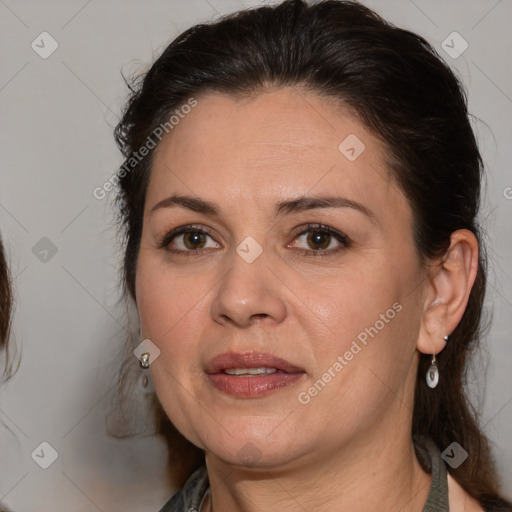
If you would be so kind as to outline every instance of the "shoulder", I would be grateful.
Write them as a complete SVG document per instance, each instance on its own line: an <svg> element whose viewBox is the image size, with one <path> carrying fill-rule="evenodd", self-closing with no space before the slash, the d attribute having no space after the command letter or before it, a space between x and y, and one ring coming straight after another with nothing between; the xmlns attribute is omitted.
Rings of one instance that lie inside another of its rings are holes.
<svg viewBox="0 0 512 512"><path fill-rule="evenodd" d="M499 499L499 498L487 500L481 504L475 499L470 496L450 474L448 474L449 502L449 510L455 512L512 512L512 505L505 500Z"/></svg>
<svg viewBox="0 0 512 512"><path fill-rule="evenodd" d="M449 507L450 512L512 512L512 504L506 500L498 497L490 497L478 500L472 497L451 475L446 469L444 461L438 448L431 440L424 438L417 438L415 441L415 447L417 456L425 471L431 473L433 477L431 490L427 504L429 504L431 497L435 497L438 501L439 496L444 496L445 507ZM434 485L437 486L432 493ZM438 510L435 506L433 510ZM444 486L442 482L444 479Z"/></svg>

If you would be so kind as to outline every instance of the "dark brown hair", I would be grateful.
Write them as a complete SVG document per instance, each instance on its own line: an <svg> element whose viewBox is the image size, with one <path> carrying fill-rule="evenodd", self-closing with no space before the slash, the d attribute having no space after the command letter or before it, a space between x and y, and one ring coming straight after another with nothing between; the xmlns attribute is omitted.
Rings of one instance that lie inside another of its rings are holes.
<svg viewBox="0 0 512 512"><path fill-rule="evenodd" d="M10 282L10 278L7 264L5 258L2 241L0 238L0 350L5 350L8 361L8 340L10 331L10 327L12 303L12 294ZM7 362L5 367L0 375L4 376L9 376L11 370Z"/></svg>
<svg viewBox="0 0 512 512"><path fill-rule="evenodd" d="M481 251L478 276L462 319L438 361L443 378L436 389L427 388L424 379L430 360L425 354L420 359L414 401L412 434L430 437L442 450L456 440L470 455L457 469L448 470L469 494L486 506L499 501L498 481L486 438L479 428L476 414L469 402L465 389L468 356L481 338L481 315L486 283L485 257L477 220L480 198L482 162L468 116L465 92L460 82L428 42L412 32L395 27L361 4L340 0L321 1L310 5L301 0L288 0L277 6L268 6L237 12L213 23L194 26L179 36L166 48L147 73L134 83L124 116L115 131L116 140L125 157L124 172L118 174L120 189L117 199L125 235L124 282L129 295L135 298L135 279L146 189L151 168L152 151L127 171L126 164L177 108L204 92L218 91L236 98L254 95L261 91L286 86L300 87L347 106L362 123L385 143L390 156L389 169L408 199L414 216L413 227L417 252L424 263L442 256L449 246L451 233L459 229L469 229L479 238ZM196 449L194 462L183 460L186 472L200 460L200 451ZM163 427L174 433L172 425L163 419ZM183 461L174 459L173 464L180 465Z"/></svg>

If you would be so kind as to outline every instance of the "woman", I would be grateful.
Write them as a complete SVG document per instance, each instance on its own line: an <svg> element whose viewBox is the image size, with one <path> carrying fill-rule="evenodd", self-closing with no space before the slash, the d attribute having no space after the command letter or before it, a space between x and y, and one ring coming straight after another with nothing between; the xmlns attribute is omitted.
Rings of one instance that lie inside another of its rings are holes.
<svg viewBox="0 0 512 512"><path fill-rule="evenodd" d="M512 510L499 493L498 480L487 444L466 400L463 376L468 353L479 340L480 317L485 288L485 262L477 221L482 161L468 119L464 91L453 74L423 38L391 25L361 4L328 0L309 6L301 0L289 0L280 5L240 12L209 25L195 26L174 40L156 61L131 97L115 135L126 160L118 175L120 212L126 232L124 282L138 309L142 337L141 366L149 368L158 398L173 427L165 427L184 451L172 461L184 485L161 511L358 510L407 511Z"/></svg>

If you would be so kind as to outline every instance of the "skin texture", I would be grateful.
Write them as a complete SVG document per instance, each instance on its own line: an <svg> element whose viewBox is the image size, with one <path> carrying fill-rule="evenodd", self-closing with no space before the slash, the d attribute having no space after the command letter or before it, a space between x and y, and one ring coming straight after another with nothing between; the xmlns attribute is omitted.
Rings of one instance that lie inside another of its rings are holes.
<svg viewBox="0 0 512 512"><path fill-rule="evenodd" d="M217 92L198 96L198 105L162 141L156 151L147 194L136 281L136 296L142 335L159 347L161 354L150 366L155 389L169 418L190 441L205 450L214 510L256 511L274 509L277 502L282 511L373 510L421 511L430 487L430 476L423 472L414 454L410 429L415 378L419 352L442 355L445 335L453 331L462 316L476 273L478 249L474 235L464 230L455 232L447 255L426 267L418 258L412 234L412 211L404 195L387 171L386 146L343 108L294 87L263 92L241 102ZM283 358L305 371L296 383L260 398L236 398L213 388L204 368L214 356L227 352L261 351ZM275 204L304 197L338 196L363 205L369 215L350 207L317 208L276 215ZM332 369L362 331L374 325L396 303L402 309L390 320L338 371ZM152 208L173 194L198 198L214 204L219 214L199 213L182 206ZM187 249L187 236L176 236L162 249L160 242L172 229L191 224L208 232L198 250ZM307 224L323 224L341 232L350 240L348 246L325 234L323 250L308 241ZM352 162L337 147L349 134L356 134L366 149ZM248 264L235 250L250 235L264 249L260 256ZM297 399L331 368L331 380L305 405ZM471 510L456 502L454 510Z"/></svg>

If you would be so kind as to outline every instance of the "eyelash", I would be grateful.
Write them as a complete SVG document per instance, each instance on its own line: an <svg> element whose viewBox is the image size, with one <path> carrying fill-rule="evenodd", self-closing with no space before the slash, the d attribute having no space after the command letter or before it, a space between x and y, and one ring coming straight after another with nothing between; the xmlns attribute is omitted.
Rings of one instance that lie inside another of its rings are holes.
<svg viewBox="0 0 512 512"><path fill-rule="evenodd" d="M339 253L351 246L351 240L344 234L328 226L321 224L307 224L305 228L294 236L293 241L301 236L311 231L315 231L327 233L335 238L340 244L339 248L327 250L296 249L297 252L308 257L324 257ZM170 253L188 256L198 255L199 253L204 251L204 249L182 250L169 248L169 244L178 236L191 232L196 232L208 235L214 240L213 234L209 229L196 225L186 225L175 229L166 234L158 244L158 249L162 249Z"/></svg>

